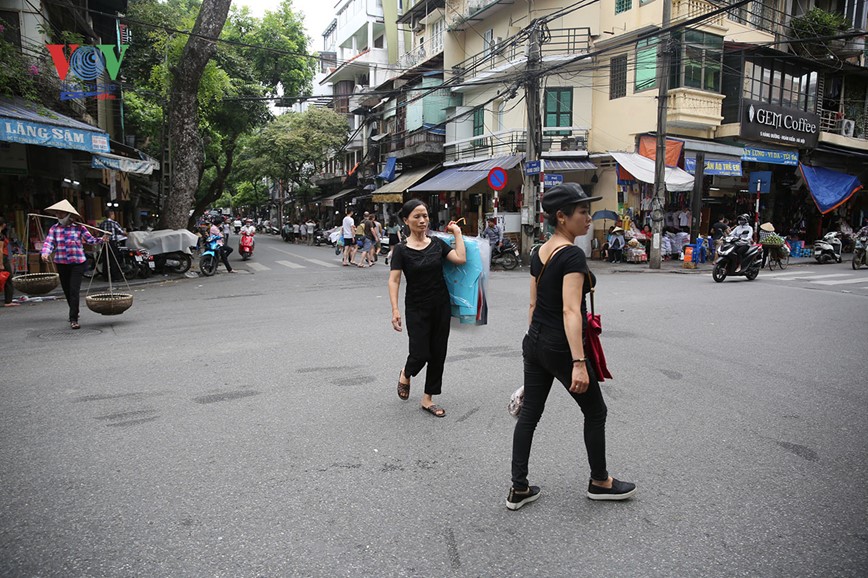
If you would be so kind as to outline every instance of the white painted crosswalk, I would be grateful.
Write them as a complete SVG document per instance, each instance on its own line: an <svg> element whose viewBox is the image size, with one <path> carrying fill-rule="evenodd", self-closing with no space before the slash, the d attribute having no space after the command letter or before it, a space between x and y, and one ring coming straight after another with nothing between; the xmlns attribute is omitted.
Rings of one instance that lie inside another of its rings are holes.
<svg viewBox="0 0 868 578"><path fill-rule="evenodd" d="M250 262L250 261L246 263L246 266L255 271L266 271L270 270L270 268L260 263L254 262Z"/></svg>
<svg viewBox="0 0 868 578"><path fill-rule="evenodd" d="M826 273L818 272L794 271L792 272L761 275L760 278L780 282L791 282L793 281L831 287L845 285L852 285L857 286L863 284L868 285L868 273L854 271L850 273Z"/></svg>
<svg viewBox="0 0 868 578"><path fill-rule="evenodd" d="M305 268L305 266L289 261L283 260L279 260L275 262L277 263L288 268L295 269L301 269Z"/></svg>

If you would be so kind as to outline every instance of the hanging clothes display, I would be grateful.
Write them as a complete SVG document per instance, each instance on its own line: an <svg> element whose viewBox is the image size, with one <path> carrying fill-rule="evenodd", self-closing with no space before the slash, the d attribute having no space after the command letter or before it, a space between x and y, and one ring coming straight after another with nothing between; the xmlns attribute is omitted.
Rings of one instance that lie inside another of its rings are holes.
<svg viewBox="0 0 868 578"><path fill-rule="evenodd" d="M487 240L471 237L464 237L466 261L463 265L456 265L449 262L444 262L444 277L449 291L452 308L452 317L459 318L462 324L470 324L483 325L487 324L487 281L490 268L490 248ZM454 236L440 233L433 233L432 236L440 237L451 246L455 246Z"/></svg>

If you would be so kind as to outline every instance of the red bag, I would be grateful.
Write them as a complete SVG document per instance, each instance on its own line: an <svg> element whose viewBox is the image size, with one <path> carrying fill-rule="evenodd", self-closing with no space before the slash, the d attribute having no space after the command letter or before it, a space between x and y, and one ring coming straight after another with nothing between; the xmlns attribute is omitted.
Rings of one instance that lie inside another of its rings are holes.
<svg viewBox="0 0 868 578"><path fill-rule="evenodd" d="M3 290L7 281L10 276L10 273L6 270L2 270L4 271L0 271L0 291L4 291Z"/></svg>
<svg viewBox="0 0 868 578"><path fill-rule="evenodd" d="M587 313L587 329L585 337L585 352L589 362L592 366L599 382L603 382L607 378L612 379L613 377L608 369L605 357L599 337L602 331L601 320L601 316L594 313L594 288L590 285L591 281L589 273L586 277L590 290L591 312Z"/></svg>

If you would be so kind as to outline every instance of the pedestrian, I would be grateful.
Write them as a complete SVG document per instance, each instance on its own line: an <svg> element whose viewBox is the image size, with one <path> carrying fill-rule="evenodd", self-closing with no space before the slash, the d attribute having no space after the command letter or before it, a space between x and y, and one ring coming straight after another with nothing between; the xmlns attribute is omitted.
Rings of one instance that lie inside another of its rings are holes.
<svg viewBox="0 0 868 578"><path fill-rule="evenodd" d="M233 250L232 248L225 245L220 226L222 223L222 217L212 217L212 223L209 231L209 235L218 237L219 253L220 258L228 273L235 273L228 261L228 256Z"/></svg>
<svg viewBox="0 0 868 578"><path fill-rule="evenodd" d="M366 211L359 223L355 228L354 232L354 236L356 244L356 253L360 255L360 259L357 264L354 260L352 263L358 267L363 268L368 267L368 259L370 251L370 239L368 238L366 233L369 220L369 213Z"/></svg>
<svg viewBox="0 0 868 578"><path fill-rule="evenodd" d="M224 244L229 247L229 239L231 228L229 221L225 217L222 224L222 233L224 240Z"/></svg>
<svg viewBox="0 0 868 578"><path fill-rule="evenodd" d="M84 242L94 245L108 241L110 237L107 233L101 238L96 238L90 234L85 226L77 221L82 218L68 200L63 200L45 209L47 212L58 219L57 223L51 226L45 238L41 252L42 261L48 263L53 252L53 259L69 309L69 321L71 329L79 330L80 288L86 260L83 247Z"/></svg>
<svg viewBox="0 0 868 578"><path fill-rule="evenodd" d="M301 228L299 223L295 222L294 224L293 222L293 243L298 243L300 239L301 235Z"/></svg>
<svg viewBox="0 0 868 578"><path fill-rule="evenodd" d="M403 204L400 216L410 229L410 235L401 243L396 246L393 254L389 279L389 293L392 310L392 326L395 331L402 332L402 318L398 304L401 273L406 277L405 306L406 323L409 340L409 355L399 374L397 392L400 399L409 400L411 380L427 365L425 386L421 404L422 409L437 417L445 417L446 411L434 403L433 396L440 394L450 329L451 307L449 295L443 275L443 260L458 265L466 263L465 248L461 230L453 221L445 228L455 236L455 249L440 238L428 236L429 217L428 206L417 198Z"/></svg>
<svg viewBox="0 0 868 578"><path fill-rule="evenodd" d="M119 245L128 239L125 231L116 220L116 214L114 210L109 210L106 214L106 218L99 224L99 228L109 235L109 241L103 253L103 261L104 273L109 274L111 278L117 279L121 278L121 273L119 265L120 259Z"/></svg>
<svg viewBox="0 0 868 578"><path fill-rule="evenodd" d="M317 226L316 222L311 218L309 218L306 223L307 227L308 239L308 245L311 246L314 244L314 239Z"/></svg>
<svg viewBox="0 0 868 578"><path fill-rule="evenodd" d="M305 244L307 240L307 226L306 222L301 222L299 226L300 234L300 240L302 244Z"/></svg>
<svg viewBox="0 0 868 578"><path fill-rule="evenodd" d="M524 367L524 401L514 430L512 458L512 485L506 501L507 509L516 510L540 497L540 487L528 485L528 465L534 432L541 417L554 379L562 383L584 414L584 440L591 472L587 497L594 500L622 500L631 497L637 491L634 484L617 480L608 475L605 451L605 430L607 409L594 368L586 360L588 350L583 338L586 332L586 307L584 298L592 289L596 279L589 270L584 252L574 244L574 239L587 233L591 223L590 203L602 197L588 197L579 184L567 183L548 190L543 198L543 208L555 233L536 253L531 261L529 327L522 344Z"/></svg>
<svg viewBox="0 0 868 578"><path fill-rule="evenodd" d="M396 246L402 241L401 227L399 226L397 218L393 215L389 219L389 224L386 229L389 241L389 252L384 263L388 265L392 256Z"/></svg>
<svg viewBox="0 0 868 578"><path fill-rule="evenodd" d="M370 245L367 255L368 266L374 265L376 261L376 255L379 245L380 229L374 215L370 214L366 223L365 224L365 230L366 246Z"/></svg>
<svg viewBox="0 0 868 578"><path fill-rule="evenodd" d="M355 253L355 243L354 230L355 226L353 217L354 211L352 208L347 208L345 216L342 222L341 232L344 243L344 248L342 262L342 266L349 266L353 261Z"/></svg>
<svg viewBox="0 0 868 578"><path fill-rule="evenodd" d="M13 302L14 286L11 278L12 270L9 257L9 247L11 243L8 232L8 226L4 218L0 216L0 273L4 272L8 273L8 277L5 281L3 288L4 296L4 307L10 307L17 306L18 303Z"/></svg>

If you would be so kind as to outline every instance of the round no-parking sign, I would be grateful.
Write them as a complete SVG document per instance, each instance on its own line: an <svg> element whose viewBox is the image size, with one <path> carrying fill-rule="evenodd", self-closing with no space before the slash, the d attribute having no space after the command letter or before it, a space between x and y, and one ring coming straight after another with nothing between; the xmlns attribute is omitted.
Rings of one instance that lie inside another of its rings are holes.
<svg viewBox="0 0 868 578"><path fill-rule="evenodd" d="M505 188L507 184L507 175L506 170L500 167L496 167L491 169L488 175L488 185L494 190L499 191Z"/></svg>

